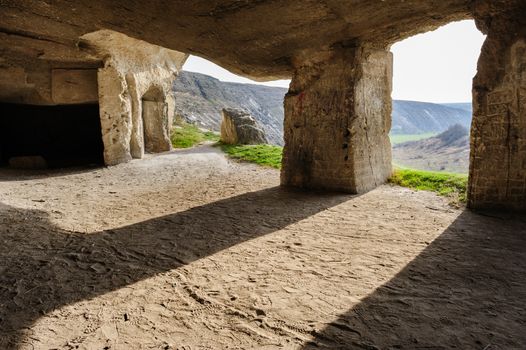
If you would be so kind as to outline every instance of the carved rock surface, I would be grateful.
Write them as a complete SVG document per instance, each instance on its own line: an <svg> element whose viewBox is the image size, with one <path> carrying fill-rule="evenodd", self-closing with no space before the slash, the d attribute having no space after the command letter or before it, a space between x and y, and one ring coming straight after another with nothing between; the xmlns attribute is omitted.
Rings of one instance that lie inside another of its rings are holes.
<svg viewBox="0 0 526 350"><path fill-rule="evenodd" d="M251 115L244 111L235 109L223 109L222 111L223 117L221 127L221 141L228 144L259 144L268 143L264 132L260 127L255 119Z"/></svg>
<svg viewBox="0 0 526 350"><path fill-rule="evenodd" d="M102 30L81 37L81 45L85 50L95 56L104 58L104 67L98 70L98 82L102 135L104 143L104 157L106 165L112 165L128 161L134 158L141 158L146 150L150 152L159 152L171 150L169 135L175 105L172 89L173 82L186 59L188 55L149 44L112 31Z"/></svg>
<svg viewBox="0 0 526 350"><path fill-rule="evenodd" d="M471 208L484 209L501 209L526 210L526 16L526 1L522 7L489 19L482 17L476 22L488 35L481 51L478 66L478 71L473 83L473 121L471 134L470 181L468 191L468 204Z"/></svg>
<svg viewBox="0 0 526 350"><path fill-rule="evenodd" d="M354 42L374 42L385 47L400 39L436 28L449 22L471 17L472 0L453 0L431 1L414 0L396 1L346 0L289 0L285 1L265 0L250 1L228 0L159 0L154 2L122 0L103 0L79 1L1 0L0 42L5 42L5 50L22 52L27 55L58 61L78 61L79 56L76 44L80 36L102 29L113 30L156 45L205 57L236 73L261 79L291 78L295 59L340 46L348 46Z"/></svg>
<svg viewBox="0 0 526 350"><path fill-rule="evenodd" d="M385 182L391 174L391 147L388 135L391 125L391 97L392 55L389 51L364 48L341 49L338 54L316 64L305 64L298 69L294 76L285 100L285 146L283 156L281 184L288 186L343 191L351 193L363 193Z"/></svg>

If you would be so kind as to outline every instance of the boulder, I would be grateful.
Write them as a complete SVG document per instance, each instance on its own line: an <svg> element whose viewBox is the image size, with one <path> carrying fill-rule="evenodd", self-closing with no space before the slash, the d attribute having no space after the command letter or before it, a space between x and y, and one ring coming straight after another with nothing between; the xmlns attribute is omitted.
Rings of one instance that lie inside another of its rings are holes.
<svg viewBox="0 0 526 350"><path fill-rule="evenodd" d="M264 132L255 119L248 113L242 110L234 109L223 109L222 114L223 116L221 126L221 142L228 144L259 144L268 143L267 139Z"/></svg>

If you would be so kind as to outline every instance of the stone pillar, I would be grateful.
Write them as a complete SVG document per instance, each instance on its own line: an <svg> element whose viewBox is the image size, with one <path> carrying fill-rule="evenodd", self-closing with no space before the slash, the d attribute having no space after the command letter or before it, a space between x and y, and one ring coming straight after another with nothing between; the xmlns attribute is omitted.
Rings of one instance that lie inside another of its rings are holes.
<svg viewBox="0 0 526 350"><path fill-rule="evenodd" d="M385 182L392 172L391 157L391 147L388 135L391 124L392 54L385 50L358 48L339 49L320 61L298 64L292 80L289 91L285 98L285 144L281 180L282 185L302 188L335 190L353 193L363 193Z"/></svg>
<svg viewBox="0 0 526 350"><path fill-rule="evenodd" d="M478 209L499 209L526 210L526 16L526 7L506 13L477 17L477 24L488 36L483 46L473 87L473 105L474 111L471 135L471 151L468 196L468 207Z"/></svg>
<svg viewBox="0 0 526 350"><path fill-rule="evenodd" d="M131 102L131 111L132 127L130 139L130 153L132 158L137 159L142 159L145 153L144 144L144 135L142 113L142 101L140 93L137 88L137 81L136 76L132 73L128 73L126 76L126 80Z"/></svg>
<svg viewBox="0 0 526 350"><path fill-rule="evenodd" d="M102 137L104 145L104 160L106 165L114 165L132 160L130 152L130 142L132 126L131 109L131 102L129 97L128 88L124 75L111 65L107 65L106 67L99 70L98 75L100 117L101 121Z"/></svg>

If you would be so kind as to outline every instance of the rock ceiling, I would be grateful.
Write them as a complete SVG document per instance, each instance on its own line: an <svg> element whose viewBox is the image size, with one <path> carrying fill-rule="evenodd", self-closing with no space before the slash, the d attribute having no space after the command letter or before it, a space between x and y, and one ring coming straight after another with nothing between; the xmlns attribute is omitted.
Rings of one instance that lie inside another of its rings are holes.
<svg viewBox="0 0 526 350"><path fill-rule="evenodd" d="M290 77L295 57L341 46L355 45L362 42L385 47L400 39L438 27L449 22L472 17L475 8L474 1L464 0L284 0L166 0L150 1L128 0L93 0L87 1L49 0L0 0L0 37L4 43L16 40L8 49L22 51L26 54L57 61L65 62L86 59L76 57L75 49L80 36L101 29L110 29L168 48L198 55L211 60L234 72L260 80ZM497 3L508 3L503 0L489 2L495 7Z"/></svg>

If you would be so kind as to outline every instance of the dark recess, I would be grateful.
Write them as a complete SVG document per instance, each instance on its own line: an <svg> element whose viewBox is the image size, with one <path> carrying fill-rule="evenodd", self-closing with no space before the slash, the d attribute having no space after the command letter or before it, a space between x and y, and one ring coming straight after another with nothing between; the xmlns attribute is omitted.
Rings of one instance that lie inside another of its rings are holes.
<svg viewBox="0 0 526 350"><path fill-rule="evenodd" d="M46 161L48 167L53 168L73 166L103 165L103 147L99 114L99 105L93 104L46 106L28 105L0 103L0 164L5 166L9 163L9 159L13 157L32 156L42 156Z"/></svg>

